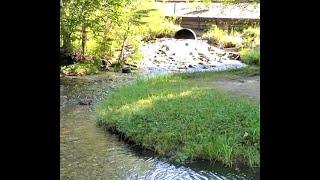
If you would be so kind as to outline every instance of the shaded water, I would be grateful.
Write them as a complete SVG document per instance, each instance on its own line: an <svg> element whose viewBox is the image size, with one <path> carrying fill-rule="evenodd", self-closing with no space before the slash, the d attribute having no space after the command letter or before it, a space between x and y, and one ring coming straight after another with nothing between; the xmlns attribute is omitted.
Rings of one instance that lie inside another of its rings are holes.
<svg viewBox="0 0 320 180"><path fill-rule="evenodd" d="M118 84L125 83L134 79L131 75L108 73L100 75L71 79L61 79L60 92L61 92L60 117L60 180L73 179L77 180L86 179L259 179L259 169L252 169L241 168L237 170L225 167L219 164L213 164L203 161L194 162L183 165L175 164L171 164L161 160L151 153L134 148L119 140L117 136L111 134L103 129L96 126L93 114L93 105ZM83 101L92 102L90 105L81 105Z"/></svg>

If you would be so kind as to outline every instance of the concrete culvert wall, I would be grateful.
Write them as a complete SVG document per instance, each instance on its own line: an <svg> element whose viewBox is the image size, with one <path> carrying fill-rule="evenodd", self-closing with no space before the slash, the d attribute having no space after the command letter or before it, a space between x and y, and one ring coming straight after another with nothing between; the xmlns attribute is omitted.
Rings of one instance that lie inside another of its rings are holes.
<svg viewBox="0 0 320 180"><path fill-rule="evenodd" d="M181 29L176 32L174 38L177 39L196 39L196 35L194 31L190 29L184 28L185 29Z"/></svg>

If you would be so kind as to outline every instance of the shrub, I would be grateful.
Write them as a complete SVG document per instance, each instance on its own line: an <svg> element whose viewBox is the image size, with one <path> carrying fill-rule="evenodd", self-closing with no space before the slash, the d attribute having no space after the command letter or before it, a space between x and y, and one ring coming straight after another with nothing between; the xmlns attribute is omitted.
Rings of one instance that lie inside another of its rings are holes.
<svg viewBox="0 0 320 180"><path fill-rule="evenodd" d="M251 48L253 49L242 49L240 52L241 58L243 62L249 65L259 65L260 63L260 49L256 48Z"/></svg>
<svg viewBox="0 0 320 180"><path fill-rule="evenodd" d="M221 47L226 48L235 47L240 48L242 44L242 40L238 32L234 31L233 30L230 34L225 30L223 30L219 28L215 25L213 25L203 34L203 38L209 40L209 43L213 44L218 45Z"/></svg>
<svg viewBox="0 0 320 180"><path fill-rule="evenodd" d="M142 36L143 34L142 40L144 41L148 41L153 40L157 38L169 37L173 37L176 31L180 29L181 27L178 25L174 24L174 22L168 19L165 19L153 17L152 20L154 22L147 23L149 24L141 28L140 29Z"/></svg>
<svg viewBox="0 0 320 180"><path fill-rule="evenodd" d="M260 28L258 27L256 28L250 27L244 30L242 35L243 43L243 47L248 48L254 48L260 45Z"/></svg>

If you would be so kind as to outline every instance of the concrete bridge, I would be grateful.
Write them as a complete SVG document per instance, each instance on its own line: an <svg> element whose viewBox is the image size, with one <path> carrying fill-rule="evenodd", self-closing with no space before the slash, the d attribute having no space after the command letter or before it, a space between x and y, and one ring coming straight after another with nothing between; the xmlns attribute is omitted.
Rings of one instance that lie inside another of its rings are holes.
<svg viewBox="0 0 320 180"><path fill-rule="evenodd" d="M213 24L222 27L226 29L242 29L243 25L258 26L260 25L260 3L246 3L230 4L216 3L212 3L207 6L201 3L196 2L194 3L188 3L181 1L167 1L165 2L155 2L157 8L164 12L165 16L170 17L176 17L181 19L181 27L186 28L193 29L197 34L202 32L202 30Z"/></svg>

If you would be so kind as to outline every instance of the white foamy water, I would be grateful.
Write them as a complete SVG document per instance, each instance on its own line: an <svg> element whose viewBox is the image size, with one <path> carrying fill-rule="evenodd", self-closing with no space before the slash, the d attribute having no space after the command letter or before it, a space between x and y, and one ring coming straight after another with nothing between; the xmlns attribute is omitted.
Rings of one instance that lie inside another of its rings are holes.
<svg viewBox="0 0 320 180"><path fill-rule="evenodd" d="M143 61L139 64L140 70L142 74L159 74L177 72L193 72L216 71L222 71L224 70L242 68L248 66L237 60L233 60L228 57L229 53L223 50L208 44L205 40L180 39L168 38L161 38L157 39L155 43L149 43L145 44L141 47L144 57Z"/></svg>

